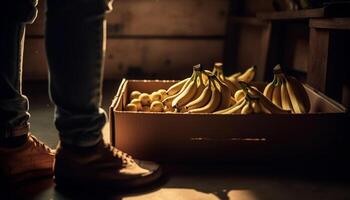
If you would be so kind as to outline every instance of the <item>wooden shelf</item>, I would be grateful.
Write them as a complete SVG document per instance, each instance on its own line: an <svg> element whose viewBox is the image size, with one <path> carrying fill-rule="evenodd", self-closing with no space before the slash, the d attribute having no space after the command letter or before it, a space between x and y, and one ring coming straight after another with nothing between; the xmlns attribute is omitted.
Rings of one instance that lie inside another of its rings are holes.
<svg viewBox="0 0 350 200"><path fill-rule="evenodd" d="M337 4L331 4L326 6L322 8L313 9L309 9L293 11L287 11L265 12L261 12L256 14L257 18L263 19L266 20L297 20L313 18L334 17L346 17L350 16L350 4L348 3L339 3Z"/></svg>
<svg viewBox="0 0 350 200"><path fill-rule="evenodd" d="M257 13L257 17L261 19L268 20L284 20L297 19L316 18L323 17L324 15L324 8L321 8L317 9L312 9L293 11L287 11L269 12L265 12Z"/></svg>
<svg viewBox="0 0 350 200"><path fill-rule="evenodd" d="M267 25L267 22L263 20L259 19L255 17L242 17L232 16L234 17L230 17L229 20L231 24L240 24L249 25L260 26Z"/></svg>
<svg viewBox="0 0 350 200"><path fill-rule="evenodd" d="M350 30L350 19L348 18L332 18L328 19L311 19L309 23L309 27L315 28L332 29L349 30Z"/></svg>

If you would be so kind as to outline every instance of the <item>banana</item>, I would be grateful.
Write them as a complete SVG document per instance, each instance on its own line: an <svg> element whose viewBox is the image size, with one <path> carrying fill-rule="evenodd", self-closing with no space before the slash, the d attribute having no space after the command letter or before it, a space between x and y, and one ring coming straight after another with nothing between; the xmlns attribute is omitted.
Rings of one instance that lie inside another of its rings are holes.
<svg viewBox="0 0 350 200"><path fill-rule="evenodd" d="M212 91L209 83L199 97L190 102L185 106L185 110L187 111L198 108L205 106L209 101L211 97Z"/></svg>
<svg viewBox="0 0 350 200"><path fill-rule="evenodd" d="M194 66L194 70L195 74L194 80L188 84L187 88L179 95L174 99L172 103L172 107L176 107L179 108L180 111L185 111L184 106L192 100L198 98L201 94L205 87L205 86L202 80L202 73L200 65L198 66Z"/></svg>
<svg viewBox="0 0 350 200"><path fill-rule="evenodd" d="M293 107L293 111L296 113L305 113L309 112L310 106L310 101L304 87L303 86L300 82L293 77L287 77L286 87L291 101Z"/></svg>
<svg viewBox="0 0 350 200"><path fill-rule="evenodd" d="M215 111L214 114L222 114L226 113L231 110L235 107L243 103L244 100L245 102L245 98L240 99L242 100L236 102L236 103L225 109Z"/></svg>
<svg viewBox="0 0 350 200"><path fill-rule="evenodd" d="M283 73L280 65L279 64L274 67L273 71L274 75L275 88L273 90L272 100L274 104L279 105L283 109L290 110L294 113L305 113L309 112L310 106L310 101L305 89L301 83L296 79L294 77L286 76ZM268 86L264 89L268 91ZM268 97L268 94L265 95Z"/></svg>
<svg viewBox="0 0 350 200"><path fill-rule="evenodd" d="M210 87L212 91L211 97L208 103L205 106L198 108L187 111L190 113L211 113L215 111L218 107L220 105L221 97L220 91L216 88L215 84L211 84L211 79L214 79L211 77L209 77L209 81Z"/></svg>
<svg viewBox="0 0 350 200"><path fill-rule="evenodd" d="M275 74L274 77L274 78L272 82L268 83L264 89L263 94L267 99L272 100L273 93L275 82L276 84L277 78Z"/></svg>
<svg viewBox="0 0 350 200"><path fill-rule="evenodd" d="M194 96L196 92L197 86L196 88L196 83L197 79L195 77L195 80L194 80L188 84L187 88L179 95L174 99L172 103L172 107L175 107L180 109L190 101Z"/></svg>
<svg viewBox="0 0 350 200"><path fill-rule="evenodd" d="M197 83L197 89L195 94L193 98L192 99L194 100L198 98L202 93L206 87L206 86L203 81L202 74L202 72L198 72Z"/></svg>
<svg viewBox="0 0 350 200"><path fill-rule="evenodd" d="M261 106L259 102L259 100L253 100L251 104L252 108L253 108L253 112L256 113L262 113L263 112Z"/></svg>
<svg viewBox="0 0 350 200"><path fill-rule="evenodd" d="M171 86L169 88L166 92L167 96L171 96L174 95L180 91L183 87L190 79L192 77L188 78L187 78L174 84Z"/></svg>
<svg viewBox="0 0 350 200"><path fill-rule="evenodd" d="M267 111L271 113L282 114L287 114L291 112L288 110L284 110L277 106L273 103L262 93L258 90L252 87L247 83L243 82L238 82L242 85L243 89L246 89L246 91L252 91L255 95L256 93L257 99L258 97L263 109L261 110L269 110ZM250 93L247 93L247 95L250 95Z"/></svg>
<svg viewBox="0 0 350 200"><path fill-rule="evenodd" d="M237 77L238 81L243 81L249 83L254 79L256 72L256 67L255 65L247 69L244 73Z"/></svg>
<svg viewBox="0 0 350 200"><path fill-rule="evenodd" d="M238 105L233 106L229 109L219 114L240 114L242 110L242 108L246 105L247 101L247 99L246 98L242 99L239 103L236 104Z"/></svg>
<svg viewBox="0 0 350 200"><path fill-rule="evenodd" d="M277 76L276 74L277 78L276 83L275 83L272 96L272 102L276 105L282 108L281 97L281 84L282 84L280 79L278 74Z"/></svg>
<svg viewBox="0 0 350 200"><path fill-rule="evenodd" d="M286 84L286 80L284 76L281 76L282 85L281 86L281 100L282 108L285 110L290 110L294 113L293 108L288 92Z"/></svg>
<svg viewBox="0 0 350 200"><path fill-rule="evenodd" d="M239 85L234 82L229 81L224 75L222 65L223 67L222 63L215 63L214 66L212 73L215 75L216 75L217 79L223 83L228 87L231 92L232 97L238 89L239 91Z"/></svg>
<svg viewBox="0 0 350 200"><path fill-rule="evenodd" d="M194 71L191 77L187 79L184 80L186 80L184 84L183 83L181 90L176 93L172 95L169 95L167 90L167 94L168 96L161 102L165 105L169 107L173 106L172 105L173 100L185 90L190 82L195 78L196 72ZM169 87L168 91L170 89Z"/></svg>
<svg viewBox="0 0 350 200"><path fill-rule="evenodd" d="M219 106L218 109L224 109L230 106L231 100L231 92L227 86L223 84L221 86L221 101Z"/></svg>
<svg viewBox="0 0 350 200"><path fill-rule="evenodd" d="M244 93L243 89L241 89L235 92L237 93L234 94L234 98L237 102L238 101L243 98L245 97L245 93Z"/></svg>
<svg viewBox="0 0 350 200"><path fill-rule="evenodd" d="M241 111L241 114L250 114L254 112L253 108L252 108L250 100L248 101L247 101L245 105L243 107Z"/></svg>
<svg viewBox="0 0 350 200"><path fill-rule="evenodd" d="M238 73L235 73L227 77L226 77L229 81L233 82L238 80L236 79L243 73L240 72L236 72Z"/></svg>

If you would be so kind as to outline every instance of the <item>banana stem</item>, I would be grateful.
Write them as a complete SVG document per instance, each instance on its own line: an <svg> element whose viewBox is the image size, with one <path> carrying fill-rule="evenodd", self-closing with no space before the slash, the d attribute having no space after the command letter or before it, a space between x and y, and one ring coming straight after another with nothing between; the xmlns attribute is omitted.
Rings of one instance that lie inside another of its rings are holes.
<svg viewBox="0 0 350 200"><path fill-rule="evenodd" d="M239 81L239 83L243 90L246 96L246 99L250 101L251 100L258 100L259 98L259 96L251 94L250 92L249 94L249 89L251 89L251 87L248 83L241 81Z"/></svg>

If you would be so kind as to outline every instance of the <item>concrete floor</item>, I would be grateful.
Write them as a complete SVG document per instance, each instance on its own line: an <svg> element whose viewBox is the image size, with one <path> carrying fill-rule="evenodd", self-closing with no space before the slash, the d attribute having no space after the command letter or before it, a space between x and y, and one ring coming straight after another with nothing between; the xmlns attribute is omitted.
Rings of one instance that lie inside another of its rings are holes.
<svg viewBox="0 0 350 200"><path fill-rule="evenodd" d="M70 199L126 199L130 200L153 199L159 199L180 200L184 199L203 200L231 199L246 200L269 200L280 199L293 200L297 199L301 200L305 199L330 200L341 200L350 199L350 185L348 180L341 176L329 176L332 171L327 171L314 173L289 171L258 170L253 168L249 169L238 168L229 165L204 167L183 165L166 165L167 175L158 183L142 190L117 192L112 190L104 191L87 191L82 188L75 188L70 191L61 191L56 189L54 184L51 179L43 179L30 181L15 187L6 186L6 189L1 191L0 199L55 199L59 200ZM54 127L53 122L53 106L50 102L47 93L47 87L45 82L29 83L24 83L24 93L30 98L30 111L32 116L30 120L32 132L51 147L55 147L58 141L57 132ZM114 82L105 83L103 107L107 109L118 85ZM105 128L105 135L108 139L108 128Z"/></svg>

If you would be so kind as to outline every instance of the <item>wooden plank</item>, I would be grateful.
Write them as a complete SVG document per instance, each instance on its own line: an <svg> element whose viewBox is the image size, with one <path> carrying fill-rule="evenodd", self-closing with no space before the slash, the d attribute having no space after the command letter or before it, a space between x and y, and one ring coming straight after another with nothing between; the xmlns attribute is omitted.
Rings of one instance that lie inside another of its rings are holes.
<svg viewBox="0 0 350 200"><path fill-rule="evenodd" d="M212 64L216 61L223 61L223 48L224 42L221 40L210 40L212 41L201 40L131 40L110 39L107 44L106 69L105 73L107 78L119 78L126 77L129 73L129 77L133 74L133 78L171 79L180 79L191 74L192 66L196 64L201 63L211 69Z"/></svg>
<svg viewBox="0 0 350 200"><path fill-rule="evenodd" d="M267 26L263 28L261 38L261 43L260 41L261 46L260 53L260 57L259 62L257 68L256 80L260 81L264 81L265 80L268 67L267 65L268 63L268 59L270 47L272 30L272 24L270 21Z"/></svg>
<svg viewBox="0 0 350 200"><path fill-rule="evenodd" d="M315 9L310 9L294 11L286 11L266 12L260 12L256 14L257 17L261 19L270 20L283 20L298 19L315 18L319 17L323 17L325 13L325 9L323 8L319 8Z"/></svg>
<svg viewBox="0 0 350 200"><path fill-rule="evenodd" d="M148 0L119 0L114 3L114 10L107 15L108 29L109 36L133 36L137 35L146 36L215 36L223 36L225 33L225 29L229 7L229 0L217 0L213 1L203 0L164 0L160 1ZM42 5L44 1L39 1L39 15L34 24L28 26L28 35L44 35L44 6Z"/></svg>
<svg viewBox="0 0 350 200"><path fill-rule="evenodd" d="M265 12L260 12L256 14L257 17L262 19L271 20L283 20L304 19L312 18L331 17L348 17L350 14L350 3L346 2L332 2L322 8L307 9L294 11L287 11Z"/></svg>
<svg viewBox="0 0 350 200"><path fill-rule="evenodd" d="M200 63L210 67L216 61L222 61L223 49L224 42L221 40L161 40L155 39L151 40L127 39L108 39L107 46L105 70L105 79L120 79L128 76L134 78L171 79L179 79L188 75L191 71L193 65ZM26 43L24 57L24 79L39 79L43 80L47 79L47 65L44 42L43 38L27 38Z"/></svg>
<svg viewBox="0 0 350 200"><path fill-rule="evenodd" d="M261 27L251 26L241 26L239 30L237 42L235 45L237 46L237 57L236 64L237 70L242 70L252 65L259 65L260 63L260 59L261 39L262 29Z"/></svg>
<svg viewBox="0 0 350 200"><path fill-rule="evenodd" d="M301 72L307 72L308 59L309 55L309 29L306 23L290 23L285 28L285 34L284 38L287 38L283 42L283 46L286 48L280 49L284 51L283 53L283 63L286 72L291 70L295 70Z"/></svg>
<svg viewBox="0 0 350 200"><path fill-rule="evenodd" d="M322 92L325 92L326 88L326 76L328 64L329 37L329 32L327 31L318 30L314 28L310 28L310 39L309 43L310 49L310 57L308 67L308 72L307 81L309 85Z"/></svg>
<svg viewBox="0 0 350 200"><path fill-rule="evenodd" d="M350 30L350 19L348 18L331 18L327 19L311 19L309 23L309 26L315 28L332 29L349 30Z"/></svg>
<svg viewBox="0 0 350 200"><path fill-rule="evenodd" d="M231 26L233 24L241 24L248 25L259 26L263 26L268 24L267 22L254 17L231 17L229 18Z"/></svg>

